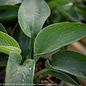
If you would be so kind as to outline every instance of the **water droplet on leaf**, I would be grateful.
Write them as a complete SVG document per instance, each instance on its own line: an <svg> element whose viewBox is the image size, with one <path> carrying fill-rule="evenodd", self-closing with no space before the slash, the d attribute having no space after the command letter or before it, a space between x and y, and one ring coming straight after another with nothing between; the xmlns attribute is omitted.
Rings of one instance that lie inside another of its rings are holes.
<svg viewBox="0 0 86 86"><path fill-rule="evenodd" d="M24 82L26 80L23 79L22 81Z"/></svg>
<svg viewBox="0 0 86 86"><path fill-rule="evenodd" d="M30 68L29 68L30 70L32 69Z"/></svg>

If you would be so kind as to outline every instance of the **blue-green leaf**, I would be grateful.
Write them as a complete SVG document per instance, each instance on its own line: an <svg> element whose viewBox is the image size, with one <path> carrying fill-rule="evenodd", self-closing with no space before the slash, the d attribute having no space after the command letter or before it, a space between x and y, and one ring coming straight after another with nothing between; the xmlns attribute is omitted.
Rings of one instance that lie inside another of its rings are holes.
<svg viewBox="0 0 86 86"><path fill-rule="evenodd" d="M35 40L34 49L36 50L34 50L36 55L46 54L54 51L62 47L72 43L81 39L82 38L86 36L86 25L85 24L70 22L64 22L62 23L58 23L50 25L46 27L42 30L40 31Z"/></svg>
<svg viewBox="0 0 86 86"><path fill-rule="evenodd" d="M32 86L33 82L34 74L35 65L35 61L30 59L25 60L22 66L21 64L20 66L22 58L21 55L20 55L17 53L11 52L9 56L9 59L7 65L6 72L6 76L5 80L6 84L8 84L10 86L12 85L15 86L16 83L18 86L26 86L31 85Z"/></svg>
<svg viewBox="0 0 86 86"><path fill-rule="evenodd" d="M72 51L60 51L58 52L52 56L51 64L53 67L53 69L62 71L76 76L78 77L85 78L86 80L86 56L83 55L79 53Z"/></svg>
<svg viewBox="0 0 86 86"><path fill-rule="evenodd" d="M18 18L19 24L23 32L29 37L31 37L31 34L35 35L41 30L44 23L47 18L50 14L50 10L47 4L44 0L24 0L24 1L21 5L19 9L18 16Z"/></svg>

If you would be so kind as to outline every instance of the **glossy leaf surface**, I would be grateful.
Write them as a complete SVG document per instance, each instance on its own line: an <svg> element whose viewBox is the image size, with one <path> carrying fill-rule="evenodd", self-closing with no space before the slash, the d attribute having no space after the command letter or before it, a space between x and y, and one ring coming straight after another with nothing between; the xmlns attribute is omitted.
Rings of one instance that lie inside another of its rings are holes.
<svg viewBox="0 0 86 86"><path fill-rule="evenodd" d="M21 51L18 44L12 37L5 33L0 31L0 52L7 54L8 54L12 51L14 51L20 53L21 53Z"/></svg>
<svg viewBox="0 0 86 86"><path fill-rule="evenodd" d="M60 51L58 52L52 56L51 65L52 65L54 70L58 70L69 73L70 74L74 75L78 77L85 78L86 80L86 56L83 55L79 53L72 51Z"/></svg>
<svg viewBox="0 0 86 86"><path fill-rule="evenodd" d="M31 34L35 35L41 30L44 23L47 18L50 14L50 10L47 4L44 0L24 0L24 1L21 5L19 9L18 16L18 18L19 24L23 32L29 37L31 37Z"/></svg>
<svg viewBox="0 0 86 86"><path fill-rule="evenodd" d="M11 86L11 84L14 84L12 86L15 86L16 83L18 86L23 86L21 85L26 86L31 85L32 86L33 82L34 72L35 67L35 63L34 60L28 59L24 61L23 65L19 65L21 64L22 57L17 53L11 52L9 56L9 59L7 64L6 75L6 79L5 80L6 84L10 84L8 85Z"/></svg>
<svg viewBox="0 0 86 86"><path fill-rule="evenodd" d="M35 54L37 55L46 54L54 51L62 47L72 43L79 40L84 37L86 36L86 25L84 24L78 23L62 22L64 23L59 23L53 24L44 28L42 31L40 31L36 38L34 46L35 48Z"/></svg>

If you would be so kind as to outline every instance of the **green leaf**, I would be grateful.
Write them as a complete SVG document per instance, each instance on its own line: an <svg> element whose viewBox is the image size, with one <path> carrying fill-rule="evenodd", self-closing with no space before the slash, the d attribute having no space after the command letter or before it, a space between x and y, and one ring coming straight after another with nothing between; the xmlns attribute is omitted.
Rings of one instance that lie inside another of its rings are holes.
<svg viewBox="0 0 86 86"><path fill-rule="evenodd" d="M77 22L76 19L75 19L70 15L66 12L67 11L63 9L66 7L63 7L58 4L57 3L57 8L60 13L62 16L70 21L75 22Z"/></svg>
<svg viewBox="0 0 86 86"><path fill-rule="evenodd" d="M81 85L80 84L76 77L72 76L71 76L68 74L64 72L60 71L56 71L48 68L47 70L47 67L44 71L43 69L43 73L42 70L37 73L41 72L40 74L44 76L48 74L49 74L63 81L68 82L77 86ZM49 65L48 64L48 66L49 66Z"/></svg>
<svg viewBox="0 0 86 86"><path fill-rule="evenodd" d="M80 14L86 15L86 6L82 5L79 5L76 7L75 8L78 12Z"/></svg>
<svg viewBox="0 0 86 86"><path fill-rule="evenodd" d="M64 10L66 10L70 9L73 4L73 1L71 0L50 0L48 1L47 1L51 9L53 8L57 8L57 4L59 4L62 8L63 6Z"/></svg>
<svg viewBox="0 0 86 86"><path fill-rule="evenodd" d="M69 5L73 3L73 0L56 0L54 1L63 6L69 4Z"/></svg>
<svg viewBox="0 0 86 86"><path fill-rule="evenodd" d="M50 10L47 4L44 0L24 0L24 1L21 5L19 9L18 16L18 18L19 24L23 32L29 37L31 37L31 34L35 35L41 30L43 25L45 21L48 17L50 14Z"/></svg>
<svg viewBox="0 0 86 86"><path fill-rule="evenodd" d="M2 53L0 53L0 67L5 66L6 66L7 60L7 55L6 55ZM1 32L7 33L7 32L4 26L0 23L0 31L3 31Z"/></svg>
<svg viewBox="0 0 86 86"><path fill-rule="evenodd" d="M0 5L13 5L21 3L23 0L0 0Z"/></svg>
<svg viewBox="0 0 86 86"><path fill-rule="evenodd" d="M0 23L0 31L7 33L7 32L4 26Z"/></svg>
<svg viewBox="0 0 86 86"><path fill-rule="evenodd" d="M18 8L20 7L16 6L7 5L4 5L0 6L0 21L5 21L3 20L7 21L5 20L11 20L16 18L18 14L17 15L18 11Z"/></svg>
<svg viewBox="0 0 86 86"><path fill-rule="evenodd" d="M76 18L76 21L80 22L79 16L74 7L71 7L71 8L68 13L70 14L70 16L74 18L75 20Z"/></svg>
<svg viewBox="0 0 86 86"><path fill-rule="evenodd" d="M24 60L26 61L22 64L24 65L20 65L22 59L21 55L20 55L17 53L11 52L9 56L9 59L7 64L6 73L6 79L5 80L6 84L10 84L8 85L11 86L11 84L14 84L12 86L15 86L16 83L18 86L26 86L30 85L33 86L30 84L33 84L34 73L35 65L35 61L30 59Z"/></svg>
<svg viewBox="0 0 86 86"><path fill-rule="evenodd" d="M25 57L28 55L30 46L28 45L30 45L30 41L29 37L26 36L22 31L19 26L19 24L15 24L17 25L15 27L12 35L13 37L18 43L19 44L22 51L22 55ZM16 33L17 33L17 34L16 35Z"/></svg>
<svg viewBox="0 0 86 86"><path fill-rule="evenodd" d="M58 52L52 56L51 64L53 67L53 69L58 70L69 73L70 74L74 75L78 77L85 78L86 80L86 56L83 55L79 53L72 51L60 51Z"/></svg>
<svg viewBox="0 0 86 86"><path fill-rule="evenodd" d="M34 43L35 50L34 50L36 55L46 54L54 51L62 47L72 43L79 40L84 37L86 36L86 25L84 24L78 23L62 22L64 23L59 23L53 24L47 27L46 27L41 31L40 31L35 40L35 45Z"/></svg>
<svg viewBox="0 0 86 86"><path fill-rule="evenodd" d="M6 66L8 58L7 59L8 56L6 54L0 53L0 67Z"/></svg>
<svg viewBox="0 0 86 86"><path fill-rule="evenodd" d="M20 53L21 53L21 51L18 44L12 37L5 33L0 31L0 52L7 54L8 54L12 51L14 51Z"/></svg>

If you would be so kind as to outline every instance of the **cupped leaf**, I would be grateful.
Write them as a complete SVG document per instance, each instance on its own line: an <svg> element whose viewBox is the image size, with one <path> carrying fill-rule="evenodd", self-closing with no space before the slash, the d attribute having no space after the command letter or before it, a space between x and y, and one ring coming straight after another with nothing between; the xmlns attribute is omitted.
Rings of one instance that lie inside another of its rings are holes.
<svg viewBox="0 0 86 86"><path fill-rule="evenodd" d="M53 24L47 27L46 27L41 31L40 31L35 40L35 45L34 43L35 50L34 50L36 55L46 54L54 51L62 47L72 43L79 40L84 37L86 36L86 25L84 24L78 23L62 22L64 23L59 23Z"/></svg>
<svg viewBox="0 0 86 86"><path fill-rule="evenodd" d="M30 47L30 41L29 37L28 37L24 34L19 26L19 24L16 24L16 25L13 32L12 36L18 43L19 44L22 51L22 54L24 57L28 55ZM17 33L17 34L16 35L16 33Z"/></svg>
<svg viewBox="0 0 86 86"><path fill-rule="evenodd" d="M45 21L50 14L50 10L47 4L44 0L24 0L24 1L21 5L19 9L18 16L18 18L19 24L23 32L29 37L31 37L31 34L36 35L40 30L41 28L42 30L42 27Z"/></svg>
<svg viewBox="0 0 86 86"><path fill-rule="evenodd" d="M72 51L60 51L58 52L52 56L51 64L53 67L53 69L62 71L76 76L78 77L85 78L86 80L86 56L83 55L79 53Z"/></svg>
<svg viewBox="0 0 86 86"><path fill-rule="evenodd" d="M20 7L16 6L7 5L3 5L1 6L0 7L0 21L5 21L3 20L7 21L5 20L11 20L17 17L18 9Z"/></svg>
<svg viewBox="0 0 86 86"><path fill-rule="evenodd" d="M4 26L0 23L0 31L7 33L7 32Z"/></svg>
<svg viewBox="0 0 86 86"><path fill-rule="evenodd" d="M14 51L20 53L21 53L21 51L17 42L10 36L5 33L0 31L0 52L7 54L8 54L12 51Z"/></svg>
<svg viewBox="0 0 86 86"><path fill-rule="evenodd" d="M24 60L26 61L22 64L24 65L20 65L22 59L21 55L20 55L17 53L11 52L9 56L9 59L7 64L6 73L6 79L5 80L6 84L10 85L9 86L13 85L12 86L18 85L19 86L26 86L31 85L32 86L33 82L34 74L35 65L35 61L30 59Z"/></svg>
<svg viewBox="0 0 86 86"><path fill-rule="evenodd" d="M13 5L21 3L23 0L0 0L0 5Z"/></svg>

